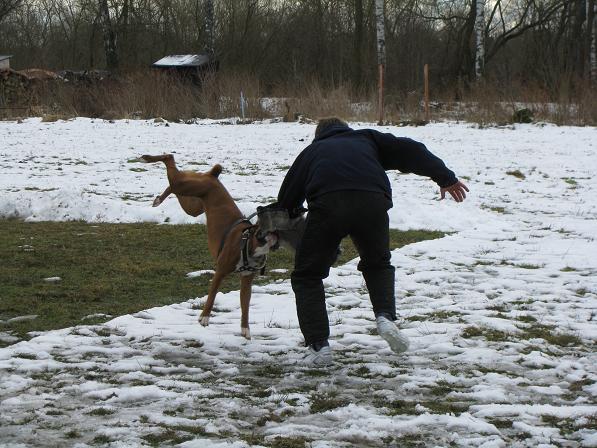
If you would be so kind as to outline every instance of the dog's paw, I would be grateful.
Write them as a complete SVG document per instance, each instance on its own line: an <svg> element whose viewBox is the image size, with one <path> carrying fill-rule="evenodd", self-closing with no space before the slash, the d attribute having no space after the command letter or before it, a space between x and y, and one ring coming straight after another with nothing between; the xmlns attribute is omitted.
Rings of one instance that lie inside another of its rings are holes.
<svg viewBox="0 0 597 448"><path fill-rule="evenodd" d="M209 325L209 316L200 316L199 319L199 323L203 326L205 327Z"/></svg>
<svg viewBox="0 0 597 448"><path fill-rule="evenodd" d="M161 197L159 196L157 196L154 200L152 204L152 207L158 207L162 202Z"/></svg>
<svg viewBox="0 0 597 448"><path fill-rule="evenodd" d="M250 340L251 340L250 330L248 327L246 328L241 327L241 334L245 339Z"/></svg>

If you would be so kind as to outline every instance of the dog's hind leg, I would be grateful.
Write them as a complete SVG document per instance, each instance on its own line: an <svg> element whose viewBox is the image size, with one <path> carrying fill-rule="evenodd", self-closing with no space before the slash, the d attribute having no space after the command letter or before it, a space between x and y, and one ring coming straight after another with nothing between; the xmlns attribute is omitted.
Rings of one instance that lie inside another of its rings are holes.
<svg viewBox="0 0 597 448"><path fill-rule="evenodd" d="M199 318L199 323L203 326L208 326L210 316L215 300L217 294L221 283L225 275L218 271L216 271L211 281L210 285L207 299L203 307L202 313Z"/></svg>
<svg viewBox="0 0 597 448"><path fill-rule="evenodd" d="M150 155L143 155L139 158L141 159L146 163L162 162L166 163L167 160L171 160L173 163L174 159L174 158L172 154L163 154L154 156Z"/></svg>
<svg viewBox="0 0 597 448"><path fill-rule="evenodd" d="M173 154L163 154L155 156L147 155L143 155L140 157L145 163L162 162L165 164L167 171L167 175L171 188L175 182L180 180L181 173L178 169L175 163Z"/></svg>
<svg viewBox="0 0 597 448"><path fill-rule="evenodd" d="M249 326L249 308L251 297L251 293L252 283L254 278L254 274L249 275L241 275L241 288L240 293L241 315L241 335L250 341L251 338Z"/></svg>

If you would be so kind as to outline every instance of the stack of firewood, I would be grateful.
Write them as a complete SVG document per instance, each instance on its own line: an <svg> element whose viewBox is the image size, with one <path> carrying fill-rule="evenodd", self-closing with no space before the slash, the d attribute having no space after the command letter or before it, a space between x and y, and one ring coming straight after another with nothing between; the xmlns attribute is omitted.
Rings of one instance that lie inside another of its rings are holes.
<svg viewBox="0 0 597 448"><path fill-rule="evenodd" d="M30 82L29 78L25 75L11 69L2 69L0 72L0 107L8 108L13 107L27 107L30 103L31 99Z"/></svg>

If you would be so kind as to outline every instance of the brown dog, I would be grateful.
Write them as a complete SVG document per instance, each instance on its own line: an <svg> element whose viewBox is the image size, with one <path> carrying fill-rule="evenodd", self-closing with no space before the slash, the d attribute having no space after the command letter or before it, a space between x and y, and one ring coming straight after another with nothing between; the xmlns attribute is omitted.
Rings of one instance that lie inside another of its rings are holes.
<svg viewBox="0 0 597 448"><path fill-rule="evenodd" d="M218 178L223 168L217 163L207 174L189 171L178 171L172 154L156 156L144 155L140 158L146 162L163 162L166 166L169 185L163 193L154 200L153 207L158 206L171 194L175 194L183 210L191 216L198 216L205 211L207 224L208 248L215 262L215 273L210 285L207 299L199 319L200 324L207 327L218 289L223 279L228 275L236 271L241 257L241 240L244 231L252 226L248 221L242 221L243 215L226 189ZM255 271L242 271L240 295L241 311L241 335L250 340L249 320L248 321L252 282L255 275ZM269 234L265 237L265 244L260 245L253 232L248 243L250 253L255 256L265 255L277 242L275 235Z"/></svg>

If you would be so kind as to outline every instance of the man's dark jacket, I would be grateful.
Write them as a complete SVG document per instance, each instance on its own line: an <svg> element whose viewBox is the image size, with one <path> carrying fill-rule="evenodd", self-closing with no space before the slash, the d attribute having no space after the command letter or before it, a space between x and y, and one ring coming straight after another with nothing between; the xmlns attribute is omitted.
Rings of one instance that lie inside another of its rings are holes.
<svg viewBox="0 0 597 448"><path fill-rule="evenodd" d="M300 207L306 198L308 202L319 196L333 191L348 190L368 191L383 193L390 201L392 196L390 183L385 171L396 169L405 173L412 173L432 178L440 187L447 187L457 182L455 174L445 166L442 160L434 155L421 143L408 138L400 138L388 133L383 133L370 129L354 130L344 125L335 125L328 128L306 148L299 155L289 170L281 186L278 197L278 205L290 210Z"/></svg>

